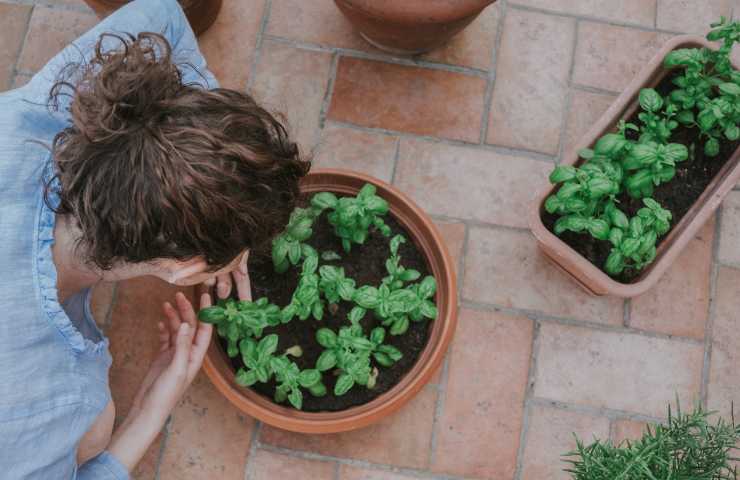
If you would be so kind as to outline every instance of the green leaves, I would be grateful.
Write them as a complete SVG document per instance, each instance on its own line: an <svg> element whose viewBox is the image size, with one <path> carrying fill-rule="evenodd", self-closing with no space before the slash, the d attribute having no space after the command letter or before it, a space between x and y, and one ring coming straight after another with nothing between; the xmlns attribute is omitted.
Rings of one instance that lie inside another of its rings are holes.
<svg viewBox="0 0 740 480"><path fill-rule="evenodd" d="M666 422L648 426L640 438L615 444L610 441L595 440L588 447L576 438L576 450L567 454L569 466L567 470L573 480L666 480L670 479L723 480L737 478L733 464L735 446L740 438L740 429L732 419L725 420L719 419L711 425L708 418L714 414L697 407L690 413L682 413L680 407L675 415L669 406Z"/></svg>
<svg viewBox="0 0 740 480"><path fill-rule="evenodd" d="M662 107L664 103L662 97L654 89L650 88L645 88L640 91L639 96L639 102L643 110L653 113L659 112Z"/></svg>
<svg viewBox="0 0 740 480"><path fill-rule="evenodd" d="M319 284L319 288L329 303L335 304L342 300L351 301L355 291L355 280L345 277L344 269L340 267L336 267L327 265L322 265L319 270L320 279Z"/></svg>
<svg viewBox="0 0 740 480"><path fill-rule="evenodd" d="M384 236L390 236L390 230L380 217L388 213L389 209L388 203L376 194L376 188L370 184L365 184L356 197L344 197L339 199L331 205L321 202L332 210L326 217L335 230L335 234L341 238L344 250L349 253L352 244L364 244L368 236L370 227L374 227Z"/></svg>
<svg viewBox="0 0 740 480"><path fill-rule="evenodd" d="M221 307L217 306L211 306L200 310L198 314L198 319L203 322L213 324L217 324L226 319L225 309Z"/></svg>

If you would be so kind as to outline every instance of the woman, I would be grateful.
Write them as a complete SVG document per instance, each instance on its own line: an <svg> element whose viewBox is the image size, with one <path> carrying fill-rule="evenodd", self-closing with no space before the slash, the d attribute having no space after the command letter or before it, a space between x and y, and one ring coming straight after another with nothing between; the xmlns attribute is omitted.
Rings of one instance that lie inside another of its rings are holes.
<svg viewBox="0 0 740 480"><path fill-rule="evenodd" d="M211 336L211 326L198 324L193 306L182 294L164 305L164 321L159 324L161 351L141 386L129 415L111 436L115 409L108 388L109 346L89 314L89 288L99 281L117 281L150 274L177 285L215 284L218 297L229 296L234 281L240 298L250 297L245 253L266 242L284 227L298 195L298 180L309 171L281 124L244 93L217 88L180 7L176 0L142 0L127 4L54 58L24 88L0 94L0 264L4 274L0 284L0 462L3 479L125 479L140 459L200 367ZM210 296L203 295L199 306L210 305Z"/></svg>

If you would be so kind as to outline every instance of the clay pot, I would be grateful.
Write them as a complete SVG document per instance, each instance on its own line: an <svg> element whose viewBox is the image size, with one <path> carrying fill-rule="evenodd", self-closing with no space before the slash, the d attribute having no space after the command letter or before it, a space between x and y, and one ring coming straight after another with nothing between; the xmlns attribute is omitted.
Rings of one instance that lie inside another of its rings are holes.
<svg viewBox="0 0 740 480"><path fill-rule="evenodd" d="M209 28L215 20L222 6L222 0L178 0L182 6L192 28L196 35L199 35ZM105 17L128 2L130 0L84 0L95 12L101 18Z"/></svg>
<svg viewBox="0 0 740 480"><path fill-rule="evenodd" d="M426 52L442 45L472 22L485 8L496 0L335 0L336 5L360 33L362 37L377 48L393 53L410 55Z"/></svg>
<svg viewBox="0 0 740 480"><path fill-rule="evenodd" d="M390 213L407 231L410 238L425 256L431 271L437 281L436 303L439 313L437 319L430 323L428 342L413 367L400 382L391 389L368 403L341 411L321 413L302 412L277 404L248 388L239 386L234 380L235 372L215 335L208 350L204 363L204 370L217 389L239 410L272 426L294 432L311 433L333 433L357 429L378 421L396 411L409 401L424 386L439 367L452 339L457 322L457 293L455 267L445 244L432 220L405 195L386 183L366 175L342 170L327 169L313 171L302 181L301 190L306 193L329 191L342 194L357 194L364 184L371 183L377 187L378 195L387 200L390 205Z"/></svg>
<svg viewBox="0 0 740 480"><path fill-rule="evenodd" d="M625 298L638 296L653 287L703 225L709 219L725 197L740 180L740 148L738 148L691 208L658 247L655 261L643 270L642 274L632 283L622 283L613 279L566 244L544 226L541 217L544 211L544 203L547 197L555 192L555 188L548 183L530 209L530 226L541 248L548 258L569 275L588 292L595 295L609 295ZM619 120L629 118L639 107L638 96L641 89L656 86L669 72L663 65L663 59L670 51L681 48L716 47L700 36L678 36L670 40L636 76L629 85L578 144L563 157L562 165L578 165L582 162L577 153L580 149L592 147L599 138L605 134L614 131Z"/></svg>

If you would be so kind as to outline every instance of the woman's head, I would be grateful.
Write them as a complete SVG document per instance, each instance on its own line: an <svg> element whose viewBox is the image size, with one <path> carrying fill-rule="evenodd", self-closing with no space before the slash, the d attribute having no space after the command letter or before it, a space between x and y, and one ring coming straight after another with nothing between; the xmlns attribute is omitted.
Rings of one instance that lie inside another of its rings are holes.
<svg viewBox="0 0 740 480"><path fill-rule="evenodd" d="M307 173L311 164L301 159L296 143L291 142L282 124L245 93L225 89L205 90L198 86L184 85L166 39L154 33L143 33L135 37L115 37L121 48L103 49L101 36L94 57L76 73L76 83L59 82L52 91L52 100L69 87L74 88L70 111L73 124L58 134L53 142L53 155L61 187L58 214L69 215L80 230L79 245L86 260L104 271L126 264L139 264L167 260L185 263L194 261L210 272L230 267L245 250L260 246L284 228L298 196L298 180Z"/></svg>

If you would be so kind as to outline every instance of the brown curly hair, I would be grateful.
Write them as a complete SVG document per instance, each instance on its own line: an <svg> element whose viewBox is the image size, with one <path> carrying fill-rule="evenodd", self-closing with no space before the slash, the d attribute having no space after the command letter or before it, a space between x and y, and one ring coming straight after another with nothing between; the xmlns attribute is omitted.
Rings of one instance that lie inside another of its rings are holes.
<svg viewBox="0 0 740 480"><path fill-rule="evenodd" d="M227 89L206 90L198 85L184 84L180 69L173 62L171 48L166 39L156 33L142 33L137 36L104 34L97 42L93 58L84 65L75 65L76 82L58 81L50 93L50 105L60 105L59 96L71 94L70 112L72 124L56 135L51 149L60 185L57 214L70 214L76 221L82 233L79 243L88 260L105 271L119 262L145 262L160 258L186 260L202 255L213 271L230 263L243 249L259 247L284 228L299 196L299 181L310 169L310 162L303 160L283 125L245 93ZM102 48L105 37L114 38L121 48ZM46 186L47 205L52 183Z"/></svg>

